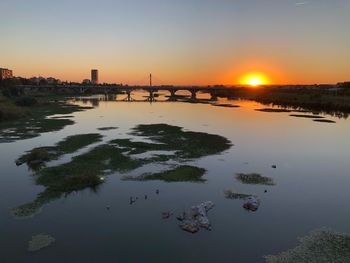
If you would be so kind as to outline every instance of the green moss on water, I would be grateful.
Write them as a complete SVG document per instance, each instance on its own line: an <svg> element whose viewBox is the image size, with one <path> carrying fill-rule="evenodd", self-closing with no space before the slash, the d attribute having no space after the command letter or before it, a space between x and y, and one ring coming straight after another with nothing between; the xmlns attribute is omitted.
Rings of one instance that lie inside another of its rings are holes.
<svg viewBox="0 0 350 263"><path fill-rule="evenodd" d="M59 97L45 97L36 98L38 103L29 107L25 107L21 112L20 117L7 118L6 121L0 123L0 142L12 142L18 140L33 138L39 136L40 134L59 130L64 128L65 126L74 124L75 122L69 119L63 118L48 118L48 116L59 114L69 114L80 111L91 109L91 107L85 107L69 104L65 98ZM24 108L24 107L16 107L16 113L20 109Z"/></svg>
<svg viewBox="0 0 350 263"><path fill-rule="evenodd" d="M205 169L193 166L184 165L182 166L176 167L175 169L163 171L158 173L153 173L145 174L141 176L137 177L124 177L123 180L134 181L145 181L158 180L168 182L205 182L206 180L202 178L206 171Z"/></svg>
<svg viewBox="0 0 350 263"><path fill-rule="evenodd" d="M267 263L343 263L350 262L350 236L345 234L338 233L330 230L324 229L313 231L310 235L309 235L300 239L300 244L295 248L282 253L278 255L271 255L265 257Z"/></svg>
<svg viewBox="0 0 350 263"><path fill-rule="evenodd" d="M245 184L253 184L270 185L274 185L273 179L268 177L264 177L259 174L255 173L246 174L244 173L237 173L236 176L237 180Z"/></svg>
<svg viewBox="0 0 350 263"><path fill-rule="evenodd" d="M72 153L82 148L102 140L102 136L99 134L82 134L78 135L70 136L59 142L55 146L47 147L43 147L35 148L29 152L21 156L16 162L18 164L27 163L30 167L39 165L44 164L49 161L57 159L65 154Z"/></svg>
<svg viewBox="0 0 350 263"><path fill-rule="evenodd" d="M147 163L147 160L137 159L133 159L123 154L123 151L111 145L102 145L95 148L89 152L72 158L71 162L55 166L43 168L36 173L35 180L36 184L39 185L44 186L46 190L38 195L35 200L20 206L12 210L12 212L16 218L29 218L41 211L42 206L51 201L62 197L62 195L88 188L95 189L105 181L104 176L114 171L125 172L135 169Z"/></svg>
<svg viewBox="0 0 350 263"><path fill-rule="evenodd" d="M154 143L135 141L128 139L118 139L96 147L88 152L74 157L70 162L50 167L45 167L35 171L35 184L45 187L45 191L38 195L35 200L14 209L13 212L16 217L29 217L40 211L43 205L66 194L88 188L95 189L104 182L104 176L114 172L128 172L136 169L144 165L157 162L165 164L168 160L176 160L183 161L189 158L197 158L212 154L217 154L231 147L231 143L224 137L204 133L184 131L179 127L162 124L141 125L134 128L132 134L138 137L145 137ZM170 170L158 173L151 173L136 177L123 178L136 181L161 180L167 182L204 182L203 176L206 169L186 165L182 165ZM43 162L48 160L57 159L65 153L71 153L87 145L101 140L101 134L87 134L68 137L54 146L37 148L33 150L45 151ZM142 158L130 157L134 154L148 153L153 151L169 151L169 154L158 154ZM33 157L31 152L19 159L23 162ZM33 159L39 159L35 155Z"/></svg>
<svg viewBox="0 0 350 263"><path fill-rule="evenodd" d="M190 159L198 158L210 155L218 154L230 148L232 145L230 141L224 137L216 135L200 132L184 131L183 128L166 124L152 124L148 125L140 125L133 129L132 135L146 137L157 144L148 143L148 145L142 144L138 146L134 143L133 147L140 153L149 151L149 149L156 150L161 150L176 151L177 158Z"/></svg>
<svg viewBox="0 0 350 263"><path fill-rule="evenodd" d="M253 195L238 193L234 192L231 190L225 190L224 193L225 198L230 199L245 199Z"/></svg>
<svg viewBox="0 0 350 263"><path fill-rule="evenodd" d="M79 156L73 157L72 161L68 163L52 167L45 168L40 171L37 183L46 187L52 190L66 192L83 189L89 187L93 187L102 183L101 176L105 175L107 170L110 171L117 171L124 172L133 170L145 164L144 160L130 158L129 156L125 156L121 150L111 145L101 145L87 153Z"/></svg>

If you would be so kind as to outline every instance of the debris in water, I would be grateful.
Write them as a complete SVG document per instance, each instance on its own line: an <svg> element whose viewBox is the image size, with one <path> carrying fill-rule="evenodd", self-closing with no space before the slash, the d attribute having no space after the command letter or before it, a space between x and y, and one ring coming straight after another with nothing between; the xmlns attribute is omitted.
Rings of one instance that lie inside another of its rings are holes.
<svg viewBox="0 0 350 263"><path fill-rule="evenodd" d="M170 218L173 214L172 212L162 212L162 219L166 219Z"/></svg>
<svg viewBox="0 0 350 263"><path fill-rule="evenodd" d="M272 165L272 168L275 169L278 167L276 165Z"/></svg>

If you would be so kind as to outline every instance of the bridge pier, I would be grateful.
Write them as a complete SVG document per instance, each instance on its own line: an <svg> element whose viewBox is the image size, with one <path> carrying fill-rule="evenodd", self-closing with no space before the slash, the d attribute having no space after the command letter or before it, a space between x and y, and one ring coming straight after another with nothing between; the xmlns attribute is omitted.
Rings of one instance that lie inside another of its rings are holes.
<svg viewBox="0 0 350 263"><path fill-rule="evenodd" d="M127 93L127 101L129 102L133 101L133 100L131 96L131 90L128 90Z"/></svg>
<svg viewBox="0 0 350 263"><path fill-rule="evenodd" d="M197 98L196 97L197 91L193 89L191 91L190 89L191 95L191 100L196 100Z"/></svg>
<svg viewBox="0 0 350 263"><path fill-rule="evenodd" d="M216 90L210 92L211 98L210 100L215 101L217 101L218 98Z"/></svg>

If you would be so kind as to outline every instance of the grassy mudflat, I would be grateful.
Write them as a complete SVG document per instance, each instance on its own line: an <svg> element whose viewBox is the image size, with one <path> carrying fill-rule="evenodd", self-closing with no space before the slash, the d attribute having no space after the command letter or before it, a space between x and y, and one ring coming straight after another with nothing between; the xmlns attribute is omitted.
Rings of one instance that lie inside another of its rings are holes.
<svg viewBox="0 0 350 263"><path fill-rule="evenodd" d="M184 165L182 166L176 167L175 169L164 171L163 172L146 174L136 177L130 177L126 176L122 179L124 180L135 181L142 181L159 180L167 182L205 182L206 180L202 178L206 171L205 169L192 166Z"/></svg>
<svg viewBox="0 0 350 263"><path fill-rule="evenodd" d="M266 256L265 258L268 263L332 263L342 263L349 262L350 258L350 236L345 234L337 233L330 230L322 229L312 232L310 235L300 239L300 245L295 248L282 253L278 255L274 255Z"/></svg>
<svg viewBox="0 0 350 263"><path fill-rule="evenodd" d="M38 165L42 165L49 161L57 159L65 154L72 153L82 148L91 144L96 143L102 140L102 136L99 134L84 134L78 135L70 136L59 142L55 146L47 147L43 147L35 148L29 152L21 156L16 162L19 165L25 163L27 163L30 167Z"/></svg>
<svg viewBox="0 0 350 263"><path fill-rule="evenodd" d="M259 174L255 173L246 174L242 173L237 173L236 176L237 179L241 182L245 184L253 184L270 185L274 185L273 179L268 177L264 177Z"/></svg>
<svg viewBox="0 0 350 263"><path fill-rule="evenodd" d="M231 147L230 141L223 137L204 133L184 131L181 127L172 126L165 124L153 124L151 125L140 125L132 130L132 134L138 137L145 137L155 143L133 141L129 139L117 139L98 146L86 153L73 157L70 162L51 167L39 166L35 173L35 184L45 187L44 191L33 201L13 209L13 214L18 218L25 218L33 216L39 212L42 206L49 202L72 192L88 188L95 189L104 182L104 176L114 172L128 172L147 164L156 162L165 164L170 159L181 161L191 158L197 158L213 154L217 154ZM102 136L98 134L82 134L68 137L54 146L36 148L16 160L18 164L26 162L30 164L34 160L43 163L57 158L67 153L73 153L83 147L101 141ZM138 177L129 177L123 178L136 181L159 180L167 182L204 182L203 176L206 169L185 165L178 165L177 167L158 173L145 174ZM158 154L148 157L138 158L131 155L159 151L171 151L171 154Z"/></svg>
<svg viewBox="0 0 350 263"><path fill-rule="evenodd" d="M59 114L66 115L79 111L83 111L92 108L90 107L85 107L69 104L64 97L46 96L37 98L37 103L28 107L18 107L8 99L6 103L11 106L14 113L16 113L16 116L8 117L1 122L0 123L0 142L10 142L18 140L27 139L39 136L42 133L56 131L61 129L68 125L75 124L72 120L63 118L63 115L59 118L47 118L47 116ZM5 104L1 103L1 107Z"/></svg>
<svg viewBox="0 0 350 263"><path fill-rule="evenodd" d="M225 198L230 199L245 199L253 195L238 193L234 192L231 190L225 190L224 193Z"/></svg>

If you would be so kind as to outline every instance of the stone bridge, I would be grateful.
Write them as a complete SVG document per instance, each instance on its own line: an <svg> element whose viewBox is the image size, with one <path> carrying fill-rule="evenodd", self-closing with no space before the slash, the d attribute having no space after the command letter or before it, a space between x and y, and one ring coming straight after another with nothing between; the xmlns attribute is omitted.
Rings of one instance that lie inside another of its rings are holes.
<svg viewBox="0 0 350 263"><path fill-rule="evenodd" d="M228 88L223 86L210 86L206 87L196 86L153 86L155 87L147 86L123 86L101 85L70 85L48 86L28 86L20 86L30 92L35 91L69 91L78 94L127 94L128 100L132 100L131 96L132 92L141 90L149 93L149 100L154 100L156 93L160 91L168 91L171 98L175 98L178 91L187 91L191 93L191 99L196 99L199 92L204 93L210 94L212 100L216 100L219 93L226 91L232 87Z"/></svg>

